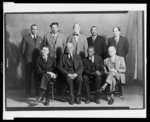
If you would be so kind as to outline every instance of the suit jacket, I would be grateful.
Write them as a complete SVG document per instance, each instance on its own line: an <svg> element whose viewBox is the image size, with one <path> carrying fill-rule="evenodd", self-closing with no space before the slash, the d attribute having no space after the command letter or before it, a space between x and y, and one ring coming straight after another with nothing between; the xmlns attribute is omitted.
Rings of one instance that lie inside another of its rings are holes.
<svg viewBox="0 0 150 122"><path fill-rule="evenodd" d="M125 76L126 68L125 61L123 57L119 56L116 55L114 63L115 64L115 68L117 71L119 75L120 73L121 78L121 82L124 83L125 83ZM106 66L108 73L110 70L112 66L113 68L113 65L110 59L111 58L106 58L104 61L104 65Z"/></svg>
<svg viewBox="0 0 150 122"><path fill-rule="evenodd" d="M120 36L118 44L116 46L115 37L111 37L108 41L108 47L113 45L114 46L116 47L117 51L117 55L119 56L123 56L125 59L128 53L128 50L129 46L128 41L126 37Z"/></svg>
<svg viewBox="0 0 150 122"><path fill-rule="evenodd" d="M71 73L71 74L76 73L79 75L82 75L83 70L83 66L82 61L79 55L73 54L73 62L71 62L67 54L66 54L62 55L62 56L58 66L58 70L61 74L65 76Z"/></svg>
<svg viewBox="0 0 150 122"><path fill-rule="evenodd" d="M88 75L92 75L93 71L92 67L93 69L92 63L89 59L88 57L87 57L83 59L84 73ZM94 72L97 70L101 72L102 74L103 72L103 62L101 57L100 56L96 56L95 54L94 59L94 67L95 71Z"/></svg>
<svg viewBox="0 0 150 122"><path fill-rule="evenodd" d="M24 36L22 40L21 47L21 51L25 60L27 63L32 62L34 62L36 60L40 53L40 48L42 40L42 38L41 37L37 35L36 40L36 41L32 39L31 34L27 34L29 35Z"/></svg>
<svg viewBox="0 0 150 122"><path fill-rule="evenodd" d="M81 56L81 58L88 56L87 55L87 50L88 46L86 37L84 35L80 34L78 35L79 37L78 38L78 42L76 43L75 37L72 35L67 38L67 42L72 42L74 46L74 53L76 53L76 54Z"/></svg>
<svg viewBox="0 0 150 122"><path fill-rule="evenodd" d="M88 44L88 46L94 46L95 52L95 54L102 57L102 59L105 59L106 58L107 50L106 42L104 37L97 35L97 36L93 42L92 37L93 36L91 36L87 38Z"/></svg>
<svg viewBox="0 0 150 122"><path fill-rule="evenodd" d="M45 62L42 56L43 55L39 56L34 65L36 73L38 74L42 74L41 75L48 72L56 72L56 62L54 57L52 57L48 56L47 62Z"/></svg>
<svg viewBox="0 0 150 122"><path fill-rule="evenodd" d="M62 54L63 54L65 48L66 38L62 33L58 33L58 35L55 43L55 39L54 41L53 37L52 33L48 33L44 35L43 41L42 45L48 45L49 46L50 54L49 52L50 57L57 57L61 55Z"/></svg>

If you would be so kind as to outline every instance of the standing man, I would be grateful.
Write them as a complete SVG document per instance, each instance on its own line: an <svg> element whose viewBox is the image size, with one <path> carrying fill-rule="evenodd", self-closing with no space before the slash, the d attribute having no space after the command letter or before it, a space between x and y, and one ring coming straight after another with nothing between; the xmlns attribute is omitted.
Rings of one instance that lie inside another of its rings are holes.
<svg viewBox="0 0 150 122"><path fill-rule="evenodd" d="M115 27L113 28L114 36L114 37L109 38L108 43L108 47L111 46L115 46L117 52L115 53L119 56L125 57L124 58L126 61L126 57L128 53L129 46L127 38L120 35L121 31L120 27Z"/></svg>
<svg viewBox="0 0 150 122"><path fill-rule="evenodd" d="M66 36L65 38L64 34L60 33L59 30L59 24L58 22L54 22L50 24L51 32L48 33L44 35L43 44L41 44L45 46L46 45L48 46L50 51L49 51L50 53L48 54L52 57L56 58L56 62L58 62L61 54L63 54L65 46L66 40Z"/></svg>
<svg viewBox="0 0 150 122"><path fill-rule="evenodd" d="M87 38L88 44L88 46L93 46L95 51L95 54L102 57L103 61L106 57L107 53L107 49L106 42L105 38L97 34L97 27L96 26L92 26L91 29L91 31L90 31L92 35L93 36L91 36Z"/></svg>
<svg viewBox="0 0 150 122"><path fill-rule="evenodd" d="M38 35L37 34L37 29L38 29L36 24L32 24L34 25L31 25L31 33L23 37L21 46L22 54L26 64L26 97L30 97L31 95L31 80L33 72L33 65L38 56L39 56L40 52L40 48L42 40L42 38ZM38 91L36 89L36 95L38 95ZM34 77L35 79L35 83L36 81L36 77ZM36 75L35 73L34 76Z"/></svg>
<svg viewBox="0 0 150 122"><path fill-rule="evenodd" d="M90 103L90 96L91 98L90 92L91 86L93 83L94 87L94 91L96 92L95 101L97 104L101 104L100 103L98 92L99 88L100 90L101 84L101 76L103 73L103 62L100 56L94 55L95 53L94 46L93 48L92 46L88 48L88 57L84 59L83 60L84 71L83 72L83 77L84 81L87 94L86 102L85 102L86 104Z"/></svg>
<svg viewBox="0 0 150 122"><path fill-rule="evenodd" d="M58 69L64 77L68 84L70 91L70 98L71 96L70 103L71 105L74 104L75 100L76 97L76 102L77 104L81 104L81 100L80 102L81 96L81 92L83 80L82 81L82 76L83 68L82 61L79 55L73 53L74 47L73 48L73 43L69 42L66 45L66 54L63 55L58 66ZM74 89L75 89L77 93L75 96L74 93Z"/></svg>
<svg viewBox="0 0 150 122"><path fill-rule="evenodd" d="M74 53L76 53L76 54L81 56L81 58L83 58L87 56L87 50L88 46L86 37L84 35L80 34L80 29L81 31L80 24L79 23L75 23L73 27L73 31L74 31L73 35L69 36L67 40L67 42L72 42L74 47Z"/></svg>

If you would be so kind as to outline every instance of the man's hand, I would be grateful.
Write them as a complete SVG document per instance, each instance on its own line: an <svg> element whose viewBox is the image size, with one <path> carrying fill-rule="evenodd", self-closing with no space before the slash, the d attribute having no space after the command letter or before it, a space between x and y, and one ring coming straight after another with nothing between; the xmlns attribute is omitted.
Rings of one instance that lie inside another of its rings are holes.
<svg viewBox="0 0 150 122"><path fill-rule="evenodd" d="M79 75L76 73L73 74L74 79Z"/></svg>
<svg viewBox="0 0 150 122"><path fill-rule="evenodd" d="M68 78L69 76L71 79L75 79L74 78L73 74L68 74Z"/></svg>
<svg viewBox="0 0 150 122"><path fill-rule="evenodd" d="M109 72L116 72L117 74L117 70L113 68L109 70L111 71Z"/></svg>
<svg viewBox="0 0 150 122"><path fill-rule="evenodd" d="M56 74L55 74L52 72L47 72L47 75L48 73L51 77L52 78L56 79L54 78L56 78Z"/></svg>
<svg viewBox="0 0 150 122"><path fill-rule="evenodd" d="M99 77L101 75L100 71L96 70L95 74L96 73Z"/></svg>

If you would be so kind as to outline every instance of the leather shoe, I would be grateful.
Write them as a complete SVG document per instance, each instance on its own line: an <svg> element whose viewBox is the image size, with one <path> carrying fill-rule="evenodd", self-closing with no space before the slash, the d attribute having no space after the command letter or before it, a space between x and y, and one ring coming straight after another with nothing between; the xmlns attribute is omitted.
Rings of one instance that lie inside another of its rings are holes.
<svg viewBox="0 0 150 122"><path fill-rule="evenodd" d="M50 99L46 99L45 104L47 107L49 105L50 101Z"/></svg>
<svg viewBox="0 0 150 122"><path fill-rule="evenodd" d="M98 98L94 101L98 104L100 104L100 100Z"/></svg>
<svg viewBox="0 0 150 122"><path fill-rule="evenodd" d="M77 97L76 102L77 104L81 104L80 97Z"/></svg>
<svg viewBox="0 0 150 122"><path fill-rule="evenodd" d="M86 99L85 103L88 104L90 103L90 100L88 99Z"/></svg>
<svg viewBox="0 0 150 122"><path fill-rule="evenodd" d="M73 105L74 103L74 99L71 99L69 102L70 105Z"/></svg>
<svg viewBox="0 0 150 122"><path fill-rule="evenodd" d="M112 98L110 98L110 100L108 102L109 105L112 105L114 103L114 99Z"/></svg>

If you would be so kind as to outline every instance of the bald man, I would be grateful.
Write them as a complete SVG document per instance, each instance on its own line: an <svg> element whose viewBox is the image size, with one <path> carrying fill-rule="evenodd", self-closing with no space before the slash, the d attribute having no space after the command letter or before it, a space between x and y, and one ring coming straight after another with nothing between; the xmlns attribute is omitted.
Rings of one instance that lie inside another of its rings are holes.
<svg viewBox="0 0 150 122"><path fill-rule="evenodd" d="M86 37L82 34L80 32L81 28L79 23L75 23L73 27L73 29L74 33L67 38L67 42L72 42L74 47L74 53L76 53L76 54L81 56L81 58L83 58L87 56L87 51L88 45Z"/></svg>
<svg viewBox="0 0 150 122"><path fill-rule="evenodd" d="M70 96L71 98L69 103L72 105L73 105L75 101L75 99L77 104L81 104L81 100L80 102L81 96L81 92L83 80L82 77L83 68L82 61L79 55L73 53L74 49L73 43L69 42L66 45L66 53L62 56L58 66L58 70L64 77L68 84L70 91ZM74 95L74 90L76 88L77 93L78 94ZM75 85L76 87L73 86Z"/></svg>
<svg viewBox="0 0 150 122"><path fill-rule="evenodd" d="M118 56L116 54L116 48L114 46L110 46L108 49L108 52L110 57L105 59L104 61L105 71L105 72L107 76L106 81L102 87L101 86L100 92L102 93L109 84L110 86L110 98L108 102L108 104L111 104L109 105L113 104L114 100L113 97L113 93L115 90L116 83L116 79L120 81L121 81L122 84L126 83L125 82L125 77L126 67L124 57Z"/></svg>

